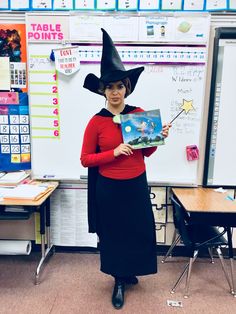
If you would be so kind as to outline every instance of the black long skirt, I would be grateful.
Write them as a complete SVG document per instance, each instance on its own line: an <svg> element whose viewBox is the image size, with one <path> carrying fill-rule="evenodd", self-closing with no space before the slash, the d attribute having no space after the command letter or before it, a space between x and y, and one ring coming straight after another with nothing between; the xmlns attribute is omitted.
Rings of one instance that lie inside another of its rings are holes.
<svg viewBox="0 0 236 314"><path fill-rule="evenodd" d="M108 274L119 276L135 276L152 274L157 272L156 238L154 216L152 210L146 177L146 172L134 179L122 180L117 180L104 177L99 174L96 187L97 217L101 267L101 271Z"/></svg>

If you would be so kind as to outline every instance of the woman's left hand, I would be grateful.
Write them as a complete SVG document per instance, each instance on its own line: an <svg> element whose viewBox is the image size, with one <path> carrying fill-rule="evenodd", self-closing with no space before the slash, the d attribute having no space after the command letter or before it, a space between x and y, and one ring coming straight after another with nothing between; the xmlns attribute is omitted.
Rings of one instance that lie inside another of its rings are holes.
<svg viewBox="0 0 236 314"><path fill-rule="evenodd" d="M161 132L164 137L164 138L168 137L169 133L169 129L173 126L170 124L164 124L162 130L162 132Z"/></svg>

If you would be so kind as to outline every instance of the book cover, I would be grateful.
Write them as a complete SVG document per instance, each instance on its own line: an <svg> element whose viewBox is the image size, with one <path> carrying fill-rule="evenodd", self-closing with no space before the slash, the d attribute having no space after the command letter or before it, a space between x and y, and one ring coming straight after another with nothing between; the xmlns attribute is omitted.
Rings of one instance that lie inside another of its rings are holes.
<svg viewBox="0 0 236 314"><path fill-rule="evenodd" d="M154 110L147 111L134 113L130 114L120 115L122 134L124 143L132 145L132 149L138 149L156 146L164 144L164 138L161 133L162 129L162 124L161 117L159 108Z"/></svg>

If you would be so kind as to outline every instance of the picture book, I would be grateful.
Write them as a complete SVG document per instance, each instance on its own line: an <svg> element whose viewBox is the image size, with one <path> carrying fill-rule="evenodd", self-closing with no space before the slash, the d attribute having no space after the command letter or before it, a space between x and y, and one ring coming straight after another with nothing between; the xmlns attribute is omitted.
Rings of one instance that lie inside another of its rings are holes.
<svg viewBox="0 0 236 314"><path fill-rule="evenodd" d="M156 146L164 144L164 138L161 133L162 129L162 125L160 112L159 108L154 110L147 111L134 113L130 114L120 115L122 134L124 143L132 145L132 149L138 149Z"/></svg>

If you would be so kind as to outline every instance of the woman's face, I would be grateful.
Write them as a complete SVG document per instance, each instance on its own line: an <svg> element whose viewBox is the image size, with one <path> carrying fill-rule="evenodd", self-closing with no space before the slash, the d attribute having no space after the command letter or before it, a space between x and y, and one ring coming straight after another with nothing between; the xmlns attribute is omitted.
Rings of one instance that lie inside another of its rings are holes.
<svg viewBox="0 0 236 314"><path fill-rule="evenodd" d="M109 105L110 105L114 107L119 107L119 106L124 104L124 100L126 92L126 88L123 82L121 81L116 81L118 82L113 82L106 85L105 88L105 95Z"/></svg>

